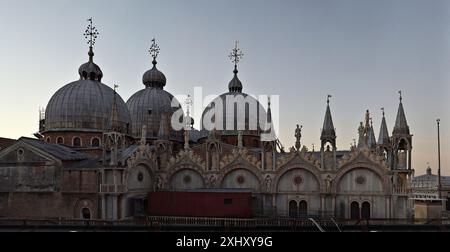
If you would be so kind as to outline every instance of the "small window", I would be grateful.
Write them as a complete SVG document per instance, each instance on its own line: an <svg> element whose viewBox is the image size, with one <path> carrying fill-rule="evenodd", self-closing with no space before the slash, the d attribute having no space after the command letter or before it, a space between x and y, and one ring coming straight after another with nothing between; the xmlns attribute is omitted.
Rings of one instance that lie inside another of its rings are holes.
<svg viewBox="0 0 450 252"><path fill-rule="evenodd" d="M99 138L93 138L91 143L92 147L100 147L100 142Z"/></svg>
<svg viewBox="0 0 450 252"><path fill-rule="evenodd" d="M50 143L51 142L51 138L49 137L47 137L46 140L47 143Z"/></svg>
<svg viewBox="0 0 450 252"><path fill-rule="evenodd" d="M79 137L75 137L73 140L73 146L76 147L81 147L81 139Z"/></svg>
<svg viewBox="0 0 450 252"><path fill-rule="evenodd" d="M224 201L224 205L231 205L232 203L232 199L230 198L225 198Z"/></svg>
<svg viewBox="0 0 450 252"><path fill-rule="evenodd" d="M148 111L149 116L150 115L152 115L152 110L150 108Z"/></svg>
<svg viewBox="0 0 450 252"><path fill-rule="evenodd" d="M57 140L57 144L64 144L64 139L62 137L58 137Z"/></svg>
<svg viewBox="0 0 450 252"><path fill-rule="evenodd" d="M81 212L82 216L82 218L87 220L91 219L91 214L89 209L87 208L83 208Z"/></svg>

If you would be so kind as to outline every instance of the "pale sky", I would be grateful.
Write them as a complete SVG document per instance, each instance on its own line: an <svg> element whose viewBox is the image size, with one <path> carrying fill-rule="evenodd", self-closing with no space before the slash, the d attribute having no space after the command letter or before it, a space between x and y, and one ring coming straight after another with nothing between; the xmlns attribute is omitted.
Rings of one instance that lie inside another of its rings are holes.
<svg viewBox="0 0 450 252"><path fill-rule="evenodd" d="M357 138L357 129L366 109L371 110L377 139L381 120L381 107L385 108L388 127L391 135L398 106L398 90L402 90L405 113L413 136L413 166L417 175L424 173L428 161L436 173L437 163L437 141L436 118L441 118L441 141L443 174L450 175L449 161L450 139L449 87L450 79L450 0L317 0L178 0L149 1L89 0L0 0L0 29L2 36L0 43L0 136L12 138L31 135L38 130L38 107L45 107L54 92L66 84L79 78L77 68L88 59L88 49L83 34L89 17L93 17L100 34L95 47L95 62L102 68L104 75L103 82L108 85L120 84L119 93L125 101L134 93L143 88L142 74L151 67L151 60L147 51L154 36L161 48L157 66L167 77L166 90L174 94L192 94L195 86L201 86L205 95L224 93L232 76L233 67L227 56L237 39L245 55L239 66L239 77L243 84L243 91L255 95L269 94L280 96L280 140L287 149L295 143L294 132L296 123L303 124L302 144L311 148L312 143L318 146L326 105L326 94L332 94L331 109L337 133L338 149L348 149L353 139Z"/></svg>

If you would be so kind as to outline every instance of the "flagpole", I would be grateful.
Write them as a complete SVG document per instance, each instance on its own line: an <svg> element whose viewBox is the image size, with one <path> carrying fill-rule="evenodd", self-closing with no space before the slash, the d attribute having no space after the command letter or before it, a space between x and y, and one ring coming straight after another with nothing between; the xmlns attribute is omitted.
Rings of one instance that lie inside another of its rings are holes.
<svg viewBox="0 0 450 252"><path fill-rule="evenodd" d="M436 119L437 123L438 143L438 191L439 199L443 198L442 197L441 192L441 168L440 151L440 119Z"/></svg>

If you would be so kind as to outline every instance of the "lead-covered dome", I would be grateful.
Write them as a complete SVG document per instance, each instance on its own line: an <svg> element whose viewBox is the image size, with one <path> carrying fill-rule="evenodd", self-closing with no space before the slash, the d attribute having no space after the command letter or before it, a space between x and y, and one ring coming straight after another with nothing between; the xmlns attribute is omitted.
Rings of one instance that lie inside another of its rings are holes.
<svg viewBox="0 0 450 252"><path fill-rule="evenodd" d="M126 103L131 116L132 126L131 133L133 137L137 138L142 137L142 129L145 124L146 128L146 138L156 139L160 130L161 122L163 117L167 116L168 120L171 120L173 114L182 107L173 95L163 89L166 84L166 78L164 74L156 68L157 63L156 58L159 52L159 47L153 39L153 43L150 49L150 52L153 58L153 68L144 73L142 80L145 88L137 92L130 97ZM175 131L171 128L169 128L169 139L183 141L183 131Z"/></svg>
<svg viewBox="0 0 450 252"><path fill-rule="evenodd" d="M126 104L130 113L132 125L131 132L132 136L136 138L141 137L142 129L143 125L146 125L146 138L156 138L158 135L162 115L165 113L171 117L180 107L179 103L173 95L161 88L151 87L146 87L146 88L137 92L129 98ZM172 102L179 105L172 108ZM176 134L177 140L182 135Z"/></svg>
<svg viewBox="0 0 450 252"><path fill-rule="evenodd" d="M82 65L79 70L80 80L68 84L59 89L51 98L46 108L45 117L45 132L52 131L75 131L102 132L111 128L111 119L113 108L114 97L116 94L116 99L118 131L124 133L128 133L130 126L130 115L125 103L121 97L111 88L100 82L103 75L100 68L92 61L93 53L91 48L89 54L90 58L88 62Z"/></svg>
<svg viewBox="0 0 450 252"><path fill-rule="evenodd" d="M233 79L229 82L229 92L222 94L211 102L205 109L202 114L202 119L201 124L203 130L211 131L213 129L223 135L237 135L239 131L246 135L253 135L258 136L267 130L266 127L267 112L256 98L242 92L242 84L237 75L238 72L236 67L235 67Z"/></svg>

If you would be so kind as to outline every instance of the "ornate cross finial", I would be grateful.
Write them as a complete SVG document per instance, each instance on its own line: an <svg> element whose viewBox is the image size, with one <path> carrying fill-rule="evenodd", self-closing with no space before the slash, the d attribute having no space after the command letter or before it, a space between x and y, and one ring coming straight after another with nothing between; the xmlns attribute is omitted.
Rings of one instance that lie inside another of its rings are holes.
<svg viewBox="0 0 450 252"><path fill-rule="evenodd" d="M232 50L228 57L229 57L231 61L235 64L235 68L234 73L237 74L237 65L244 55L241 50L240 48L239 50L238 43L240 42L236 41L235 44L235 48L233 49Z"/></svg>
<svg viewBox="0 0 450 252"><path fill-rule="evenodd" d="M327 104L329 104L330 100L330 98L333 96L331 95L327 95Z"/></svg>
<svg viewBox="0 0 450 252"><path fill-rule="evenodd" d="M149 50L149 52L151 55L153 59L153 65L156 65L157 61L156 63L156 58L157 58L160 51L160 47L159 46L156 42L155 38L152 39L152 44Z"/></svg>
<svg viewBox="0 0 450 252"><path fill-rule="evenodd" d="M87 40L87 44L92 48L95 44L97 38L99 34L99 33L96 27L94 26L93 25L93 19L91 18L87 19L87 20L89 23L86 29L84 34L83 34Z"/></svg>
<svg viewBox="0 0 450 252"><path fill-rule="evenodd" d="M383 117L385 117L385 111L383 106L382 109L381 107Z"/></svg>
<svg viewBox="0 0 450 252"><path fill-rule="evenodd" d="M116 91L116 90L119 86L120 85L114 84L113 89L115 93Z"/></svg>
<svg viewBox="0 0 450 252"><path fill-rule="evenodd" d="M402 90L398 91L400 98L399 97L401 103L402 101L402 91L400 91Z"/></svg>

